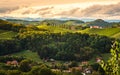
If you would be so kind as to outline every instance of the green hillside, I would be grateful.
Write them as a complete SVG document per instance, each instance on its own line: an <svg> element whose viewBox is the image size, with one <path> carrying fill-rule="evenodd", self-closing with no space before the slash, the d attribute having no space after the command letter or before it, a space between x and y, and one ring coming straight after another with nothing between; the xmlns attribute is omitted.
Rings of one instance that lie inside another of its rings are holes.
<svg viewBox="0 0 120 75"><path fill-rule="evenodd" d="M21 56L34 61L37 62L41 62L41 60L36 52L28 51L30 50L26 50L24 51L12 54L10 55L15 56Z"/></svg>
<svg viewBox="0 0 120 75"><path fill-rule="evenodd" d="M18 33L16 32L10 31L0 30L0 39L12 39L12 37L13 37Z"/></svg>
<svg viewBox="0 0 120 75"><path fill-rule="evenodd" d="M64 24L68 25L72 25L83 24L84 22L85 21L77 20L67 20L67 22L66 20Z"/></svg>
<svg viewBox="0 0 120 75"><path fill-rule="evenodd" d="M92 29L88 28L88 29L78 31L78 32L85 33L96 34L103 35L111 37L120 38L120 28L112 28L98 29Z"/></svg>
<svg viewBox="0 0 120 75"><path fill-rule="evenodd" d="M84 23L84 21L78 20L54 20L56 19L50 20L51 19L47 20L44 20L40 22L41 24L42 26L42 24L55 25L62 25L63 24L70 25L73 24L71 25L80 24Z"/></svg>
<svg viewBox="0 0 120 75"><path fill-rule="evenodd" d="M39 25L40 23L40 21L30 21L17 19L6 19L7 21L13 23L17 24L30 25Z"/></svg>
<svg viewBox="0 0 120 75"><path fill-rule="evenodd" d="M43 29L48 31L57 33L58 32L72 32L72 31L68 29L62 28L55 26L57 27L53 26L41 25L39 26L38 27L38 28Z"/></svg>

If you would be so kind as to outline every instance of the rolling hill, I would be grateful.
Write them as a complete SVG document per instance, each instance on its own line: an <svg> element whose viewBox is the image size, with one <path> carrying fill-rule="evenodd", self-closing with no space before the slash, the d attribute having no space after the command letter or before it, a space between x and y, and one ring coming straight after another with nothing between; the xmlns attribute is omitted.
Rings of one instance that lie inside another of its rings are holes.
<svg viewBox="0 0 120 75"><path fill-rule="evenodd" d="M51 20L44 20L39 23L43 24L54 25L61 25L65 24L66 25L70 25L83 24L84 22L85 21L77 20L58 20L55 19Z"/></svg>
<svg viewBox="0 0 120 75"><path fill-rule="evenodd" d="M78 31L78 32L85 33L94 34L103 35L116 38L120 38L120 28L112 28L98 29L94 29L86 28L88 29Z"/></svg>
<svg viewBox="0 0 120 75"><path fill-rule="evenodd" d="M106 27L110 27L111 25L111 23L109 23L101 19L97 19L95 20L90 22L86 22L86 25L91 26L99 26Z"/></svg>
<svg viewBox="0 0 120 75"><path fill-rule="evenodd" d="M13 23L26 25L39 25L40 23L40 21L31 21L18 19L6 19L6 21Z"/></svg>
<svg viewBox="0 0 120 75"><path fill-rule="evenodd" d="M72 32L72 30L67 29L58 27L56 26L57 27L53 26L42 25L38 25L40 26L36 26L40 29L43 29L48 31L51 32L57 33L58 32Z"/></svg>

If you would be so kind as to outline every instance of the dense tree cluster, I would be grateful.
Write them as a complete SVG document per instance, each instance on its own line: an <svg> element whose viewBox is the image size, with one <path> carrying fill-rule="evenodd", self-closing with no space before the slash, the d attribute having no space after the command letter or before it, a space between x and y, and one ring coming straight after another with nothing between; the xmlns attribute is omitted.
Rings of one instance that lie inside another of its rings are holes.
<svg viewBox="0 0 120 75"><path fill-rule="evenodd" d="M12 39L14 40L0 40L0 55L4 55L9 54L16 52L18 52L22 50L22 47L19 40Z"/></svg>
<svg viewBox="0 0 120 75"><path fill-rule="evenodd" d="M20 29L25 27L25 26L18 24L14 24L7 21L1 20L0 21L0 29L5 30L9 30L17 32L19 32Z"/></svg>
<svg viewBox="0 0 120 75"><path fill-rule="evenodd" d="M20 34L15 38L18 39L21 41L23 48L28 50L37 51L41 58L46 58L44 59L53 58L59 60L75 60L79 61L84 60L89 60L94 54L95 53L105 53L109 52L109 51L111 47L112 41L114 39L111 39L105 36L93 35L77 33L58 33L42 32L31 31L29 32L25 32Z"/></svg>

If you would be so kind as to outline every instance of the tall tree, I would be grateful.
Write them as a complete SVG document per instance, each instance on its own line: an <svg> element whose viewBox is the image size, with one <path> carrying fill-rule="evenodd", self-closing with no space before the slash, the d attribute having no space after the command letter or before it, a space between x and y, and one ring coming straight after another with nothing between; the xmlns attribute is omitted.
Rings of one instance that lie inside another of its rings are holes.
<svg viewBox="0 0 120 75"><path fill-rule="evenodd" d="M120 53L120 43L116 42L112 45L111 54L112 57L106 62L102 61L100 63L101 66L104 70L106 74L104 75L119 75L119 67Z"/></svg>

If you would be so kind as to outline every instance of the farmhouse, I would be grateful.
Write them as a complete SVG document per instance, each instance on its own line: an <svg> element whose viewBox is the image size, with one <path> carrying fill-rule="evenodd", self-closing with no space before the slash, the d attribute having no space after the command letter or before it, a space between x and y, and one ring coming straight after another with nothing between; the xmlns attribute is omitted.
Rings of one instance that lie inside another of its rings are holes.
<svg viewBox="0 0 120 75"><path fill-rule="evenodd" d="M101 29L104 27L98 26L90 26L90 28L94 28Z"/></svg>
<svg viewBox="0 0 120 75"><path fill-rule="evenodd" d="M7 61L7 63L5 64L9 65L18 66L18 62L15 60L11 61Z"/></svg>

